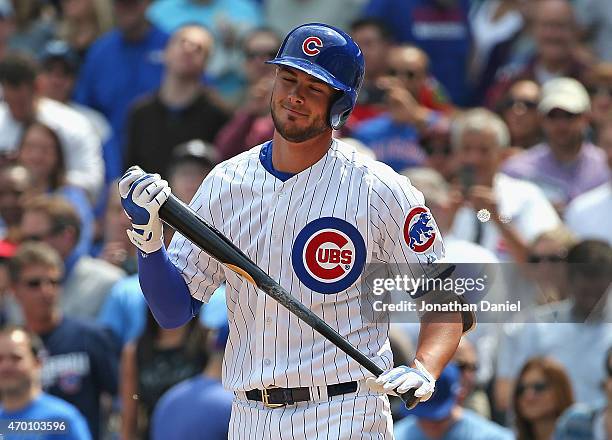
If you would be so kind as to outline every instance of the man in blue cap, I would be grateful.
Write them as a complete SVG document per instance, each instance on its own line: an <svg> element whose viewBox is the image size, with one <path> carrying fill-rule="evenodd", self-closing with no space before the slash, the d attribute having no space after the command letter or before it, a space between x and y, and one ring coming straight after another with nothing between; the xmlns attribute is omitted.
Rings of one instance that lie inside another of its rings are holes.
<svg viewBox="0 0 612 440"><path fill-rule="evenodd" d="M514 438L511 431L490 421L470 410L460 407L457 401L460 390L460 372L456 364L450 363L442 372L436 383L436 389L431 398L408 411L408 416L395 424L394 432L396 440L460 440L464 439L477 440L509 440Z"/></svg>

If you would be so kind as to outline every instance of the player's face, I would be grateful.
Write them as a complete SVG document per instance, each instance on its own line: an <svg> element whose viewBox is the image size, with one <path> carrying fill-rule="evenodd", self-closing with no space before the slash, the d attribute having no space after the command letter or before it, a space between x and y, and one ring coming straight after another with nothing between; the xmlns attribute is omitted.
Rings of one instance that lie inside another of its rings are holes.
<svg viewBox="0 0 612 440"><path fill-rule="evenodd" d="M327 131L331 131L328 121L328 113L331 100L335 93L332 88L315 78L295 69L279 68L275 79L271 101L271 111L275 127L284 139L291 142L298 143L306 141Z"/></svg>
<svg viewBox="0 0 612 440"><path fill-rule="evenodd" d="M13 333L0 335L0 393L7 394L21 393L28 389L31 383L32 377L32 373L38 364L33 354L30 349L28 340L26 334L21 331L13 331Z"/></svg>

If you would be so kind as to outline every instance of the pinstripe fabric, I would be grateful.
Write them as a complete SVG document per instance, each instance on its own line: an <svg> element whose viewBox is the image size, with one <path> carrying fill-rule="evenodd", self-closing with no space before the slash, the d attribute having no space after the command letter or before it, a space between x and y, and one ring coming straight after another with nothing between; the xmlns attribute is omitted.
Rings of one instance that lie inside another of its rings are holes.
<svg viewBox="0 0 612 440"><path fill-rule="evenodd" d="M217 166L205 179L191 203L195 210L230 239L275 280L384 369L391 368L393 361L387 336L389 323L371 324L362 319L360 312L361 293L359 279L346 290L333 294L322 294L307 288L297 276L292 266L292 250L296 237L309 222L322 217L337 217L356 227L366 244L366 262L386 262L392 275L403 263L427 263L427 257L439 258L444 252L439 233L428 253L416 254L407 245L403 237L404 220L411 208L424 203L422 194L413 188L406 178L399 176L386 166L357 154L352 147L334 140L327 154L311 167L283 182L265 170L259 159L260 145ZM363 379L371 374L273 300L237 275L219 264L179 234L175 234L169 249L170 258L181 271L194 297L205 302L219 284L225 281L230 332L223 365L223 383L229 390L248 390L253 388L318 386ZM247 408L233 416L250 418Z"/></svg>

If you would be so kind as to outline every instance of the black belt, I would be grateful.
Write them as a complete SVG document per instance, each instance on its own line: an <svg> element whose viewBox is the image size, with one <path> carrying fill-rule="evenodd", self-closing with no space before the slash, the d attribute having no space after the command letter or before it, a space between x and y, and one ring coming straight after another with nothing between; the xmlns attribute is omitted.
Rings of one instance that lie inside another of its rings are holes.
<svg viewBox="0 0 612 440"><path fill-rule="evenodd" d="M290 405L299 402L311 400L310 389L307 387L300 387L296 388L273 388L262 390L256 389L250 390L245 392L247 399L257 401L263 402L265 406L272 408ZM356 392L358 387L358 383L354 381L330 385L327 385L327 393L328 397L344 394Z"/></svg>

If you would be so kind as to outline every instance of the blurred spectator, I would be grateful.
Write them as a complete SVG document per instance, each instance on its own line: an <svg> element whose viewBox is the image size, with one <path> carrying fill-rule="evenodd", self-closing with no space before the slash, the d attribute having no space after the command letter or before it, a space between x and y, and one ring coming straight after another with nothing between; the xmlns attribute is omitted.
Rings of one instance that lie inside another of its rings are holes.
<svg viewBox="0 0 612 440"><path fill-rule="evenodd" d="M577 29L572 6L568 0L540 0L534 3L533 32L536 44L535 53L527 65L520 70L503 70L499 72L497 81L487 93L487 107L494 108L511 85L519 80L531 80L541 85L552 79L562 77L570 77L582 80L586 78L588 68L577 54Z"/></svg>
<svg viewBox="0 0 612 440"><path fill-rule="evenodd" d="M78 54L80 60L83 59L87 51L94 41L112 28L113 24L113 17L112 2L108 0L61 0L61 5L62 13L61 20L58 24L58 35L61 39L66 41L71 48Z"/></svg>
<svg viewBox="0 0 612 440"><path fill-rule="evenodd" d="M116 350L109 335L96 325L64 315L59 306L63 273L63 266L60 256L48 245L41 243L28 243L21 246L11 261L11 271L12 289L24 315L26 327L40 337L45 345L46 355L43 360L42 381L43 388L52 394L62 398L76 406L86 418L93 438L100 438L101 423L100 398L103 393L114 395L117 391L117 367Z"/></svg>
<svg viewBox="0 0 612 440"><path fill-rule="evenodd" d="M148 438L152 412L159 398L171 387L181 381L201 373L208 357L205 346L205 334L198 320L193 320L181 327L173 329L163 329L157 323L148 309L144 333L134 342L128 343L123 350L121 364L121 385L122 411L121 438L125 440Z"/></svg>
<svg viewBox="0 0 612 440"><path fill-rule="evenodd" d="M225 322L209 334L208 342L210 357L203 373L192 378L179 383L168 390L161 398L156 406L152 416L151 429L151 440L165 440L171 438L179 438L183 440L199 440L205 431L207 440L224 440L228 438L228 432L232 403L234 394L224 389L221 382L222 372L223 355L229 332L229 328L226 317ZM168 423L168 420L178 420L182 421L178 425ZM207 315L207 308L203 315Z"/></svg>
<svg viewBox="0 0 612 440"><path fill-rule="evenodd" d="M376 155L377 160L384 162L398 172L406 168L423 165L425 158L425 154L419 143L420 136L429 131L435 130L436 125L444 124L444 116L439 110L448 110L448 105L436 82L428 74L428 62L426 54L414 46L405 45L392 48L388 53L387 62L389 75L378 79L376 85L383 93L383 107L384 111L381 115L366 120L354 128L352 136L372 149Z"/></svg>
<svg viewBox="0 0 612 440"><path fill-rule="evenodd" d="M452 105L449 101L447 94L444 88L430 73L430 63L428 55L422 50L415 46L409 45L400 45L390 49L388 53L387 65L388 67L387 74L398 79L402 84L412 95L421 106L427 109L439 111L447 113L452 110Z"/></svg>
<svg viewBox="0 0 612 440"><path fill-rule="evenodd" d="M540 120L537 111L538 104L540 100L540 86L532 80L520 80L513 84L509 89L504 99L498 103L498 111L504 120L508 127L510 135L510 146L522 149L528 149L542 141L542 134Z"/></svg>
<svg viewBox="0 0 612 440"><path fill-rule="evenodd" d="M450 139L451 119L445 118L428 130L421 134L420 143L422 148L425 152L426 156L425 166L434 170L439 173L448 181L452 180L453 176L455 176L457 171L457 159L453 153Z"/></svg>
<svg viewBox="0 0 612 440"><path fill-rule="evenodd" d="M111 128L105 117L99 112L89 107L76 103L72 99L79 66L78 55L62 40L53 40L46 44L40 59L41 67L37 80L37 86L42 96L64 103L87 118L96 131L102 142L106 142L111 134Z"/></svg>
<svg viewBox="0 0 612 440"><path fill-rule="evenodd" d="M155 93L139 101L130 111L127 122L126 151L125 166L139 165L149 173L159 173L166 178L173 146L194 139L211 142L221 127L228 119L227 111L210 90L201 84L200 79L213 45L212 35L206 30L198 25L188 25L177 30L172 36L165 51L165 73L161 88Z"/></svg>
<svg viewBox="0 0 612 440"><path fill-rule="evenodd" d="M461 380L460 371L454 363L450 363L442 372L436 383L436 390L430 399L417 405L414 409L408 411L409 415L395 424L394 429L394 435L397 440L432 440L442 438L446 440L509 440L514 437L510 431L490 421L470 410L462 408L458 403L458 398L461 386Z"/></svg>
<svg viewBox="0 0 612 440"><path fill-rule="evenodd" d="M19 311L15 311L14 309L18 308L10 291L10 285L9 262L16 250L17 246L4 240L0 240L0 327L4 326L11 323L14 323L12 318L15 316L19 316Z"/></svg>
<svg viewBox="0 0 612 440"><path fill-rule="evenodd" d="M14 9L14 22L15 28L9 40L9 47L11 50L26 53L31 56L35 56L39 54L46 42L53 38L55 31L55 24L50 15L46 13L45 9L47 5L43 2L39 0L12 0L12 5Z"/></svg>
<svg viewBox="0 0 612 440"><path fill-rule="evenodd" d="M392 43L392 37L385 23L379 19L366 17L357 20L351 24L350 34L362 51L367 66L363 83L357 99L357 103L348 122L349 126L355 125L362 121L378 115L384 110L383 104L384 92L381 88L377 86L377 81L388 73L387 61L388 53Z"/></svg>
<svg viewBox="0 0 612 440"><path fill-rule="evenodd" d="M315 22L326 23L344 30L348 30L351 22L356 19L367 0L337 0L333 1L323 0L263 0L263 8L266 21L275 31L284 36L296 27L304 23Z"/></svg>
<svg viewBox="0 0 612 440"><path fill-rule="evenodd" d="M431 72L435 78L439 80L449 93L452 102L459 106L469 105L472 101L468 84L468 61L472 43L470 24L468 19L469 7L469 0L371 0L364 11L364 15L380 18L387 24L398 42L414 44L426 52L431 61Z"/></svg>
<svg viewBox="0 0 612 440"><path fill-rule="evenodd" d="M146 20L145 13L151 0L113 0L116 25L114 29L101 37L90 48L80 71L75 93L75 101L99 111L107 118L112 128L112 136L104 146L104 162L106 166L106 183L120 176L123 170L124 126L128 110L135 99L158 88L161 82L163 70L163 52L169 36Z"/></svg>
<svg viewBox="0 0 612 440"><path fill-rule="evenodd" d="M100 139L87 119L69 107L61 103L38 95L35 85L37 70L36 65L29 59L16 54L6 56L0 63L0 81L3 91L4 102L0 104L0 131L3 135L0 139L0 150L7 154L17 149L24 125L34 119L41 121L56 131L65 149L64 153L68 182L87 190L90 196L96 196L103 182L104 164L101 157L100 146Z"/></svg>
<svg viewBox="0 0 612 440"><path fill-rule="evenodd" d="M612 119L612 62L608 63L599 63L592 68L589 80L587 84L587 89L591 99L591 105L590 120L594 134L593 138L599 139L599 132L602 126Z"/></svg>
<svg viewBox="0 0 612 440"><path fill-rule="evenodd" d="M574 0L574 6L577 20L581 27L585 37L589 41L589 45L593 48L597 58L606 61L612 61L612 49L609 44L612 39L612 11L610 4L607 0Z"/></svg>
<svg viewBox="0 0 612 440"><path fill-rule="evenodd" d="M500 261L526 261L529 243L541 233L555 228L560 222L559 218L540 190L533 184L519 180L498 172L502 160L504 149L509 146L509 132L503 121L496 115L482 108L478 108L469 111L458 118L453 125L451 133L452 146L460 166L458 178L459 191L455 205L459 207L450 231L453 235L478 243L496 254Z"/></svg>
<svg viewBox="0 0 612 440"><path fill-rule="evenodd" d="M11 35L14 31L14 10L11 3L11 0L0 0L0 59L4 58L5 54L9 50L8 45L9 40Z"/></svg>
<svg viewBox="0 0 612 440"><path fill-rule="evenodd" d="M470 80L473 88L474 102L481 103L486 91L493 83L497 70L513 58L517 43L526 24L522 13L520 0L490 0L479 2L472 2L472 7L470 13L470 22L474 42L470 63Z"/></svg>
<svg viewBox="0 0 612 440"><path fill-rule="evenodd" d="M103 239L99 253L97 253L97 257L106 261L122 269L128 274L133 274L137 272L137 262L136 249L130 241L125 231L130 228L131 223L122 207L120 198L117 188L117 181L111 183L105 214L103 220Z"/></svg>
<svg viewBox="0 0 612 440"><path fill-rule="evenodd" d="M508 393L521 367L530 357L545 356L553 358L563 365L571 379L575 397L578 402L591 402L602 397L601 382L603 376L599 369L593 369L601 359L602 354L612 343L612 301L608 301L610 286L612 279L612 248L606 243L592 240L588 240L577 244L570 249L567 258L567 299L560 302L544 305L528 311L522 322L504 326L505 337L500 341L497 366L496 401L500 407L506 407L509 397Z"/></svg>
<svg viewBox="0 0 612 440"><path fill-rule="evenodd" d="M233 116L218 133L214 142L220 153L221 159L227 159L264 142L272 137L274 129L273 123L270 113L270 101L275 67L264 62L275 57L281 42L277 34L268 28L257 28L245 35L242 43L245 60L243 65L246 81L245 94L241 98L237 109Z"/></svg>
<svg viewBox="0 0 612 440"><path fill-rule="evenodd" d="M473 343L464 335L461 339L454 356L453 361L457 366L460 372L460 382L461 386L458 394L457 401L460 406L471 410L488 419L491 419L491 410L488 398L486 394L479 386L477 379L477 372L479 368L477 351Z"/></svg>
<svg viewBox="0 0 612 440"><path fill-rule="evenodd" d="M168 181L174 195L185 203L189 203L192 199L197 191L204 177L210 173L218 161L218 156L214 148L211 144L207 144L199 140L192 140L175 147L168 168Z"/></svg>
<svg viewBox="0 0 612 440"><path fill-rule="evenodd" d="M529 247L529 252L527 260L529 264L527 268L528 274L534 282L533 286L535 290L533 294L536 304L544 304L566 299L567 295L566 289L567 283L565 260L570 248L576 244L576 238L563 224L559 227L541 234L535 238Z"/></svg>
<svg viewBox="0 0 612 440"><path fill-rule="evenodd" d="M102 260L94 258L82 253L76 248L80 233L80 220L77 213L70 203L59 196L52 196L44 195L29 200L25 205L21 223L22 240L43 241L53 247L60 255L64 262L65 272L62 281L63 293L61 299L61 308L68 316L89 319L96 318L112 285L124 276L124 271Z"/></svg>
<svg viewBox="0 0 612 440"><path fill-rule="evenodd" d="M569 78L557 78L546 83L542 89L542 98L537 108L542 117L542 124L546 141L522 153L509 158L502 168L503 172L513 177L528 180L539 186L552 204L561 212L573 198L609 180L610 172L605 160L605 153L585 139L588 124L587 113L590 107L589 97L584 87L576 80Z"/></svg>
<svg viewBox="0 0 612 440"><path fill-rule="evenodd" d="M78 410L72 405L63 400L43 392L41 388L41 359L44 350L42 343L38 337L18 328L3 328L0 333L0 418L6 426L7 422L42 421L63 421L65 433L60 435L58 430L51 434L31 434L41 440L88 440L92 438L86 421ZM8 433L6 439L17 438L12 434Z"/></svg>
<svg viewBox="0 0 612 440"><path fill-rule="evenodd" d="M612 245L612 228L609 227L609 223L612 213L612 182L609 181L579 196L570 203L565 213L565 219L568 227L579 237L584 239L591 238L604 240ZM612 170L612 121L609 121L601 127L598 138L599 144L606 154L608 167Z"/></svg>
<svg viewBox="0 0 612 440"><path fill-rule="evenodd" d="M250 29L262 25L262 18L261 7L250 0L159 0L152 3L147 14L152 22L168 33L173 33L179 28L189 24L198 24L209 30L213 35L216 45L207 68L207 73L222 96L230 101L241 93L243 75L241 67L241 60L238 48L239 41Z"/></svg>
<svg viewBox="0 0 612 440"><path fill-rule="evenodd" d="M604 368L606 376L603 383L606 397L604 402L591 401L584 404L577 404L569 408L558 420L554 435L554 440L600 440L612 438L612 348L609 348L605 356L605 361Z"/></svg>
<svg viewBox="0 0 612 440"><path fill-rule="evenodd" d="M529 360L523 367L518 376L513 394L513 400L517 440L551 440L557 419L573 402L572 387L565 369L555 361L550 359L537 357Z"/></svg>
<svg viewBox="0 0 612 440"><path fill-rule="evenodd" d="M31 175L26 168L20 165L11 163L0 166L0 234L3 239L16 244L20 239L21 234L20 227L23 211L23 206L24 202L32 193L32 187L33 183Z"/></svg>
<svg viewBox="0 0 612 440"><path fill-rule="evenodd" d="M82 188L67 183L64 155L60 139L55 131L43 123L35 121L24 128L24 132L19 147L17 161L29 171L32 183L32 194L58 194L73 205L80 217L80 227L79 242L76 249L80 253L89 253L93 239L93 223L94 219L91 204Z"/></svg>

